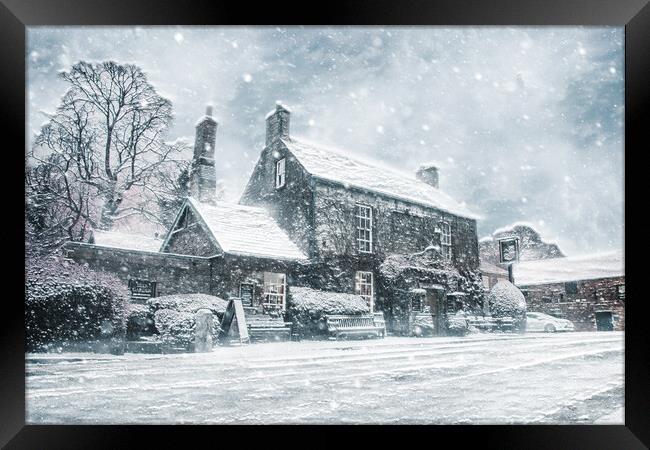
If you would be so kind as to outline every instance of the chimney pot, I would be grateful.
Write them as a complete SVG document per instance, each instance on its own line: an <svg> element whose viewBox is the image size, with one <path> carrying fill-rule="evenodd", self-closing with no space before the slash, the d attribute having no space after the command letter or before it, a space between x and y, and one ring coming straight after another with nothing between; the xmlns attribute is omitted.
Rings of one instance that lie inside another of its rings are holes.
<svg viewBox="0 0 650 450"><path fill-rule="evenodd" d="M207 105L206 108L206 116L212 117L213 110L213 106L211 105Z"/></svg>
<svg viewBox="0 0 650 450"><path fill-rule="evenodd" d="M439 188L439 178L438 167L433 164L422 164L416 173L416 178L421 181L428 184L433 187L437 189Z"/></svg>

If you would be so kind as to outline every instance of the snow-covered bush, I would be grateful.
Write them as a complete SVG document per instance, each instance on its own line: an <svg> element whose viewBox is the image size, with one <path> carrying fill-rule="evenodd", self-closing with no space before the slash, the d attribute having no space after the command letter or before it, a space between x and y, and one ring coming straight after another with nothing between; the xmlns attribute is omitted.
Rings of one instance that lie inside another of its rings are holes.
<svg viewBox="0 0 650 450"><path fill-rule="evenodd" d="M152 298L147 301L148 306L152 313L162 309L169 309L181 312L195 313L200 309L209 309L221 319L226 309L228 302L218 297L199 293L194 293L190 294L181 294L169 295Z"/></svg>
<svg viewBox="0 0 650 450"><path fill-rule="evenodd" d="M201 309L209 309L213 314L213 342L216 342L220 329L219 325L227 306L227 301L215 296L204 294L177 294L148 299L149 312L153 315L155 327L164 343L173 347L183 347L188 348L194 343L195 317L196 312Z"/></svg>
<svg viewBox="0 0 650 450"><path fill-rule="evenodd" d="M195 318L193 313L176 311L171 309L159 309L154 316L155 326L159 333L162 341L166 344L173 347L188 347L192 344L194 340Z"/></svg>
<svg viewBox="0 0 650 450"><path fill-rule="evenodd" d="M29 350L42 350L55 343L64 345L69 342L123 337L126 324L126 311L129 295L126 285L114 275L95 271L66 259L57 254L43 258L26 260L26 286L25 317L26 345Z"/></svg>
<svg viewBox="0 0 650 450"><path fill-rule="evenodd" d="M511 317L514 321L514 326L515 330L522 331L525 326L526 314L526 302L523 293L513 284L508 281L502 280L493 286L487 297L491 314L496 318Z"/></svg>
<svg viewBox="0 0 650 450"><path fill-rule="evenodd" d="M449 315L447 318L447 328L448 334L456 336L462 336L468 333L469 329L466 315L462 310L454 314Z"/></svg>
<svg viewBox="0 0 650 450"><path fill-rule="evenodd" d="M289 296L287 309L289 320L293 322L294 326L302 335L311 336L326 334L324 318L327 315L358 315L370 313L369 307L364 299L357 295L341 293L322 291L304 287L292 287Z"/></svg>

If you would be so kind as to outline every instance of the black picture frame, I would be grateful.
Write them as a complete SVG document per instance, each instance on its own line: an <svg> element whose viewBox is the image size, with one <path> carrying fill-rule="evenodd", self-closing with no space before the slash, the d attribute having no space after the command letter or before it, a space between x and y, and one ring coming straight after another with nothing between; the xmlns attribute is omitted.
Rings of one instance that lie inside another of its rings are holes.
<svg viewBox="0 0 650 450"><path fill-rule="evenodd" d="M121 448L142 447L185 448L190 440L208 437L210 441L223 443L224 430L216 427L156 426L69 426L25 425L25 392L23 283L25 275L21 262L23 254L24 219L18 212L24 208L24 198L16 192L23 176L25 137L25 59L26 27L42 25L257 25L265 24L304 25L605 25L625 26L625 108L626 112L625 135L625 215L640 212L631 206L633 194L647 192L643 165L632 163L649 148L645 131L650 87L650 6L646 0L496 0L480 2L471 0L427 1L354 0L319 3L260 2L254 6L247 2L209 0L181 1L123 0L0 0L0 68L2 75L0 86L0 126L3 130L2 167L5 257L2 325L0 329L0 345L2 349L0 395L0 444L9 449L36 448ZM288 446L317 444L316 431L332 438L337 434L365 431L365 446L381 443L388 436L404 439L404 445L418 445L412 436L414 431L429 445L463 445L471 441L483 448L516 449L582 449L635 449L650 447L650 417L648 329L639 274L644 265L628 264L626 268L627 285L632 294L626 317L625 354L625 426L435 426L412 429L388 427L338 427L324 429L312 426L292 427L238 427L233 435L247 440L258 435L262 440ZM626 262L644 250L646 245L626 246ZM643 221L628 220L628 231L640 228ZM449 437L454 444L442 444Z"/></svg>

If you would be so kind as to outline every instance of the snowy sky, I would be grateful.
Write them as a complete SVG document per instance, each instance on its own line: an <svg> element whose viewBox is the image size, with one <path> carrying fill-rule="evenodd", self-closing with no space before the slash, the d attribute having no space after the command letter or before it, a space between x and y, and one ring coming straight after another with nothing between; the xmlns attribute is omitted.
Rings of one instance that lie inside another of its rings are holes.
<svg viewBox="0 0 650 450"><path fill-rule="evenodd" d="M556 240L565 253L573 255L623 248L623 205L624 29L611 27L335 27L64 27L60 28L32 27L28 28L28 139L46 119L42 112L53 112L67 87L56 75L80 60L130 62L141 66L158 91L173 102L176 121L167 139L185 136L193 140L195 122L204 112L206 103L213 103L218 122L217 149L229 199L236 202L264 144L264 115L280 100L292 109L292 134L378 160L412 173L421 163L433 160L441 163L440 187L484 217L478 222L479 238L514 221L532 222L546 240Z"/></svg>

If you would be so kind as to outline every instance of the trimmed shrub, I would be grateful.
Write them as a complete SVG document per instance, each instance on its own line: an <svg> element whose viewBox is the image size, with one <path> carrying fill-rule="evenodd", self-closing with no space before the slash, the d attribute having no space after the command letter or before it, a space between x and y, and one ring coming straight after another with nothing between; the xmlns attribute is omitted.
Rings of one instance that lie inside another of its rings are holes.
<svg viewBox="0 0 650 450"><path fill-rule="evenodd" d="M195 321L193 313L176 311L171 309L161 309L155 312L154 318L155 324L162 341L166 344L173 347L182 347L189 348L194 340L194 335Z"/></svg>
<svg viewBox="0 0 650 450"><path fill-rule="evenodd" d="M192 348L194 342L195 320L195 313L201 309L209 309L214 314L212 332L213 342L216 342L220 329L219 325L227 306L227 301L217 297L204 294L177 294L148 299L149 313L153 316L155 328L159 334L162 341L170 347L182 347L188 350Z"/></svg>
<svg viewBox="0 0 650 450"><path fill-rule="evenodd" d="M114 338L123 338L126 325L127 306L129 295L126 285L115 276L107 273L94 271L59 256L50 256L42 259L31 259L26 262L26 290L25 313L26 347L29 351L46 350L53 345L64 345L69 342L78 342Z"/></svg>
<svg viewBox="0 0 650 450"><path fill-rule="evenodd" d="M460 311L447 317L447 330L449 335L456 336L462 336L466 335L469 331L466 315L463 311Z"/></svg>
<svg viewBox="0 0 650 450"><path fill-rule="evenodd" d="M294 327L302 336L326 335L325 315L354 315L369 314L369 308L365 300L357 295L323 291L302 287L292 287L290 293L287 305L288 319L293 322Z"/></svg>
<svg viewBox="0 0 650 450"><path fill-rule="evenodd" d="M221 320L226 309L228 302L218 297L199 293L191 294L175 294L152 298L147 301L147 305L152 313L162 309L168 309L183 312L194 313L201 309L209 309Z"/></svg>
<svg viewBox="0 0 650 450"><path fill-rule="evenodd" d="M509 317L514 320L514 331L522 331L525 329L526 313L526 302L523 293L513 284L508 281L500 280L491 290L487 297L491 314L495 318L502 318Z"/></svg>

